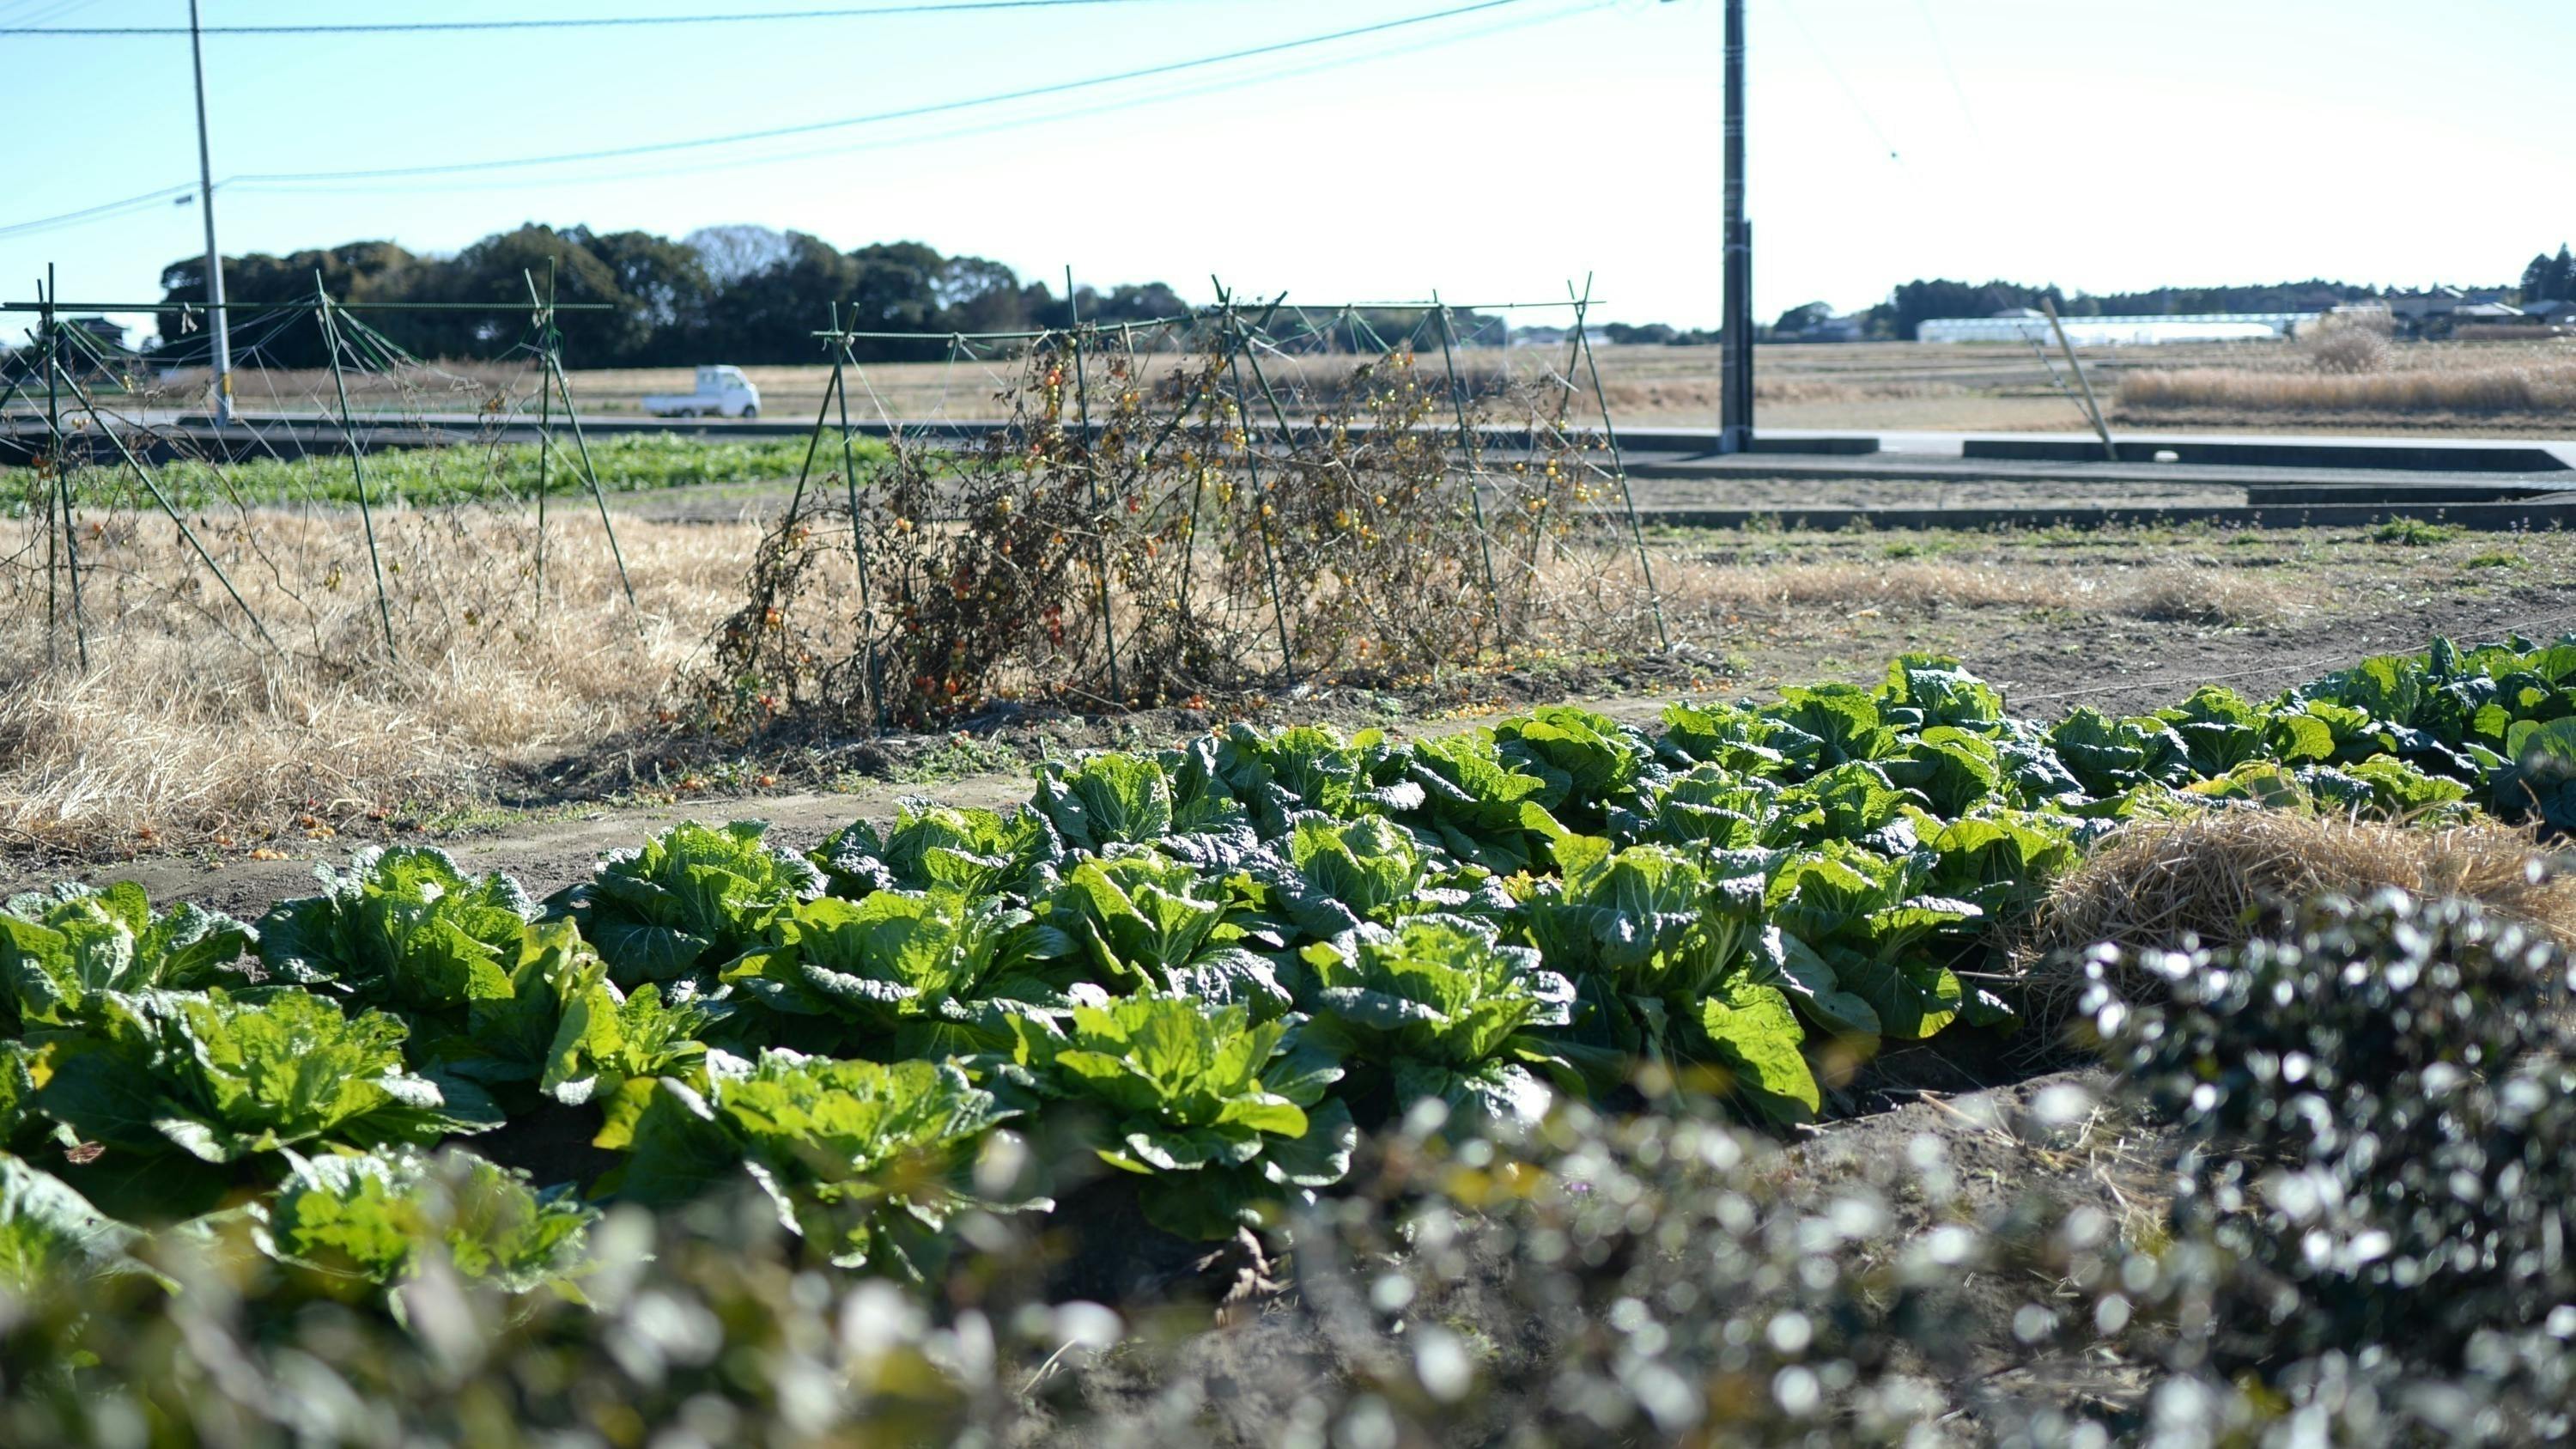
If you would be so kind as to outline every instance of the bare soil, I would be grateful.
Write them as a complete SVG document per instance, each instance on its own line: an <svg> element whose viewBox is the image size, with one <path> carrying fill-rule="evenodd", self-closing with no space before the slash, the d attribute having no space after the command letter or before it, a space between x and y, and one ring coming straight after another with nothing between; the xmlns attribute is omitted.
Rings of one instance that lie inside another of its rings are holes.
<svg viewBox="0 0 2576 1449"><path fill-rule="evenodd" d="M2132 1238L2153 1230L2165 1204L2176 1143L2169 1132L2110 1103L2107 1077L2082 1069L2036 1076L2005 1086L1954 1095L1926 1088L1892 1109L1825 1125L1785 1154L1788 1200L1825 1204L1875 1162L1938 1159L1949 1166L1958 1194L1947 1204L1893 1202L1900 1240L1960 1217L1998 1219L2026 1196L2044 1192L2073 1210L2094 1209ZM1362 1264L1293 1263L1269 1266L1291 1279L1284 1293L1237 1309L1234 1322L1191 1334L1171 1352L1148 1354L1127 1348L1078 1364L1040 1400L1074 1413L1030 1442L1112 1445L1185 1422L1211 1445L1275 1444L1310 1385L1327 1376L1361 1376L1406 1359L1407 1344L1367 1310ZM2030 1299L2029 1284L1972 1275L1946 1306L1971 1371L1929 1379L1952 1404L1944 1423L1964 1442L1979 1442L1981 1411L2082 1403L2095 1412L2132 1413L2142 1401L2148 1375L2106 1352L2064 1357L2034 1355L2014 1334L2015 1315ZM1415 1302L1414 1316L1443 1324L1511 1360L1532 1337L1530 1325L1495 1284L1472 1278L1445 1286L1436 1302ZM1490 1443L1496 1425L1461 1423L1448 1443ZM1207 1265L1210 1279L1241 1271L1220 1252ZM2094 1102L2068 1120L2064 1107Z"/></svg>

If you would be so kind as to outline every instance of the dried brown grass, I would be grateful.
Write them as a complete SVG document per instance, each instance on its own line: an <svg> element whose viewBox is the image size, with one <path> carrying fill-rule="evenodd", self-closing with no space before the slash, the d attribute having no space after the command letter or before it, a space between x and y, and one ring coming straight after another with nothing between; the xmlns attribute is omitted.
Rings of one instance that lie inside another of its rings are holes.
<svg viewBox="0 0 2576 1449"><path fill-rule="evenodd" d="M2216 627L2241 626L2279 621L2298 610L2308 596L2279 579L2244 570L2168 563L2141 570L2113 587L2109 610L2144 620Z"/></svg>
<svg viewBox="0 0 2576 1449"><path fill-rule="evenodd" d="M2123 411L2229 409L2259 412L2347 412L2493 414L2544 414L2576 411L2576 354L2505 364L2455 360L2458 364L2354 372L2288 372L2237 368L2143 369L2121 375L2117 403Z"/></svg>
<svg viewBox="0 0 2576 1449"><path fill-rule="evenodd" d="M35 520L21 521L0 630L0 673L14 682L0 698L0 844L88 854L128 845L187 846L293 828L306 815L318 822L489 791L497 773L589 746L653 719L667 682L731 605L757 529L748 525L618 525L642 611L630 614L596 519L556 517L549 532L547 607L535 608L531 521L514 513L379 511L397 663L389 663L357 516L344 511L257 511L192 521L287 653L271 655L165 521L84 517L83 578L91 667L76 667L68 624L54 634L61 665L48 668L43 577L29 571Z"/></svg>
<svg viewBox="0 0 2576 1449"><path fill-rule="evenodd" d="M2385 331L2371 326L2343 325L2324 328L2302 341L2301 349L2318 372L2330 374L2358 374L2379 372L2388 367L2393 347Z"/></svg>
<svg viewBox="0 0 2576 1449"><path fill-rule="evenodd" d="M758 522L657 522L621 513L616 526L641 609L630 613L596 516L558 504L548 534L546 606L536 607L533 517L515 508L379 509L375 521L387 575L395 661L389 664L359 517L353 510L260 508L193 516L191 522L284 650L273 654L165 520L131 514L84 514L80 528L89 667L76 664L69 618L47 638L41 518L0 522L0 849L80 856L254 841L374 814L486 806L544 767L667 722L696 719L705 701L690 687L718 676L710 643L744 606L744 579L768 526ZM1524 630L1538 649L1622 647L1646 638L1648 611L1629 548L1576 538L1529 555L1498 547L1496 565L1528 613ZM852 574L837 551L804 581L804 606L825 617L855 617ZM1316 570L1294 605L1330 609L1340 585ZM1121 636L1133 641L1141 622L1122 593ZM1377 666L1368 652L1309 665Z"/></svg>
<svg viewBox="0 0 2576 1449"><path fill-rule="evenodd" d="M50 665L38 520L0 524L0 848L94 855L131 847L180 848L290 829L307 814L321 827L370 812L484 804L557 758L591 753L685 705L674 682L708 662L706 643L736 609L762 526L753 522L669 523L622 515L618 529L643 610L640 638L594 516L559 506L550 527L548 605L536 609L531 518L510 507L379 511L398 664L387 664L359 518L345 509L214 511L191 520L285 649L283 661L263 648L219 586L157 515L85 514L81 529L90 668L74 666L68 626L55 631ZM1663 552L1655 563L1666 611L1678 630L1723 633L1733 614L1923 612L1945 607L2055 609L2202 623L2266 620L2307 607L2306 595L2260 574L2195 565L2018 568L1937 559L1743 564ZM1529 556L1499 551L1497 571L1531 570L1532 636L1562 647L1611 647L1647 636L1647 605L1625 541L1581 536ZM818 570L816 608L847 613L847 570Z"/></svg>
<svg viewBox="0 0 2576 1449"><path fill-rule="evenodd" d="M1728 613L1784 609L1933 611L1942 608L2072 609L2148 620L2217 626L2272 622L2288 616L2310 603L2310 595L2288 583L2243 570L2179 563L2137 568L2035 568L1937 560L1800 562L1735 565L1683 559L1657 565L1668 606Z"/></svg>
<svg viewBox="0 0 2576 1449"><path fill-rule="evenodd" d="M2488 820L2440 828L2233 805L2128 826L2052 886L2015 939L2013 954L2026 975L2033 1015L2050 1039L2083 987L2081 953L2100 942L2141 950L2230 945L2245 940L2267 906L2333 892L2357 897L2390 886L2426 898L2465 896L2576 948L2576 874L2560 873L2531 832Z"/></svg>

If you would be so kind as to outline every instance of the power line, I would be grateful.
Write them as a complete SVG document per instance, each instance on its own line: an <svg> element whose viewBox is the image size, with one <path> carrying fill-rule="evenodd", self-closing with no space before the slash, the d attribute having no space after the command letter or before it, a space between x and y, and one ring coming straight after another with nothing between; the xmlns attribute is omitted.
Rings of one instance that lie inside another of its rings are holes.
<svg viewBox="0 0 2576 1449"><path fill-rule="evenodd" d="M5 17L23 25L35 25L59 19L66 15L89 7L96 0L69 0L65 3L53 3L49 0L25 0L27 2L6 7L12 13Z"/></svg>
<svg viewBox="0 0 2576 1449"><path fill-rule="evenodd" d="M198 187L192 182L168 186L127 198L74 211L0 226L0 239L32 234L147 209L153 205L171 203L192 195Z"/></svg>
<svg viewBox="0 0 2576 1449"><path fill-rule="evenodd" d="M1982 131L1963 85L1952 61L1948 48L1943 40L1928 0L1917 0L1917 5L1941 68L1959 104L1962 114L1980 145L1984 142Z"/></svg>
<svg viewBox="0 0 2576 1449"><path fill-rule="evenodd" d="M248 25L203 27L202 35L227 37L283 37L337 35L442 33L683 26L839 19L1038 9L1142 3L1148 0L947 0L943 3L916 2L853 7L656 16L562 17L502 20ZM49 27L0 27L0 36L39 36L95 38L186 36L187 26Z"/></svg>
<svg viewBox="0 0 2576 1449"><path fill-rule="evenodd" d="M472 192L622 183L773 165L976 137L1032 126L1057 124L1149 106L1163 105L1326 72L1351 65L1380 61L1568 19L1615 6L1620 0L1591 0L1570 7L1499 21L1462 31L1256 73L1197 82L1144 95L1113 98L1003 119L875 140L849 141L757 155L648 166L579 176L419 185L356 186L326 182L282 182L245 176L218 183L218 190L270 195L326 195L368 191L407 194L441 191Z"/></svg>
<svg viewBox="0 0 2576 1449"><path fill-rule="evenodd" d="M1859 94L1846 79L1800 16L1796 4L1783 3L1773 7L1788 17L1811 52L1850 104L1858 118L1886 152L1891 162L1902 163L1898 149L1871 113Z"/></svg>
<svg viewBox="0 0 2576 1449"><path fill-rule="evenodd" d="M1471 3L1341 30L1080 79L848 117L700 138L538 156L416 166L321 172L250 174L236 179L270 183L383 179L515 169L680 152L859 127L1077 91L1283 53L1508 7L1526 0L1477 0Z"/></svg>
<svg viewBox="0 0 2576 1449"><path fill-rule="evenodd" d="M758 166L873 149L967 137L1206 95L1237 83L1227 81L895 140L817 147L758 157L623 171L611 176L574 179L613 182L653 179L733 166ZM1093 87L1121 80L1176 72L1514 4L1521 0L1493 0L1452 10L1109 77L1098 77L1022 92L943 103L906 112L787 128L781 134L850 126ZM235 176L215 182L215 189L274 194L314 194L353 190L323 183L554 163L571 158L547 157L526 160L375 172ZM1246 83L1267 83L1561 20L1605 8L1616 0L1598 0L1570 8L1475 28L1456 34L1288 68L1249 78ZM2 240L119 218L194 195L193 183L181 183L110 203L0 226ZM759 134L641 148L655 151L728 144L759 138ZM569 184L565 178L452 188L471 190Z"/></svg>

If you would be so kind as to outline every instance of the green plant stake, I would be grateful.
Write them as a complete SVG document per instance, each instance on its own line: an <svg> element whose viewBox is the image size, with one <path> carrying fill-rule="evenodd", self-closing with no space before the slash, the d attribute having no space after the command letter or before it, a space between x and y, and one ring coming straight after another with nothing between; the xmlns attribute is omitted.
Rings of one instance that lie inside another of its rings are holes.
<svg viewBox="0 0 2576 1449"><path fill-rule="evenodd" d="M819 443L832 412L835 395L841 384L841 367L835 354L832 373L818 409L818 415L808 440L808 448L798 474L796 486L784 520L785 524L792 525L801 513L802 503L819 448ZM835 303L833 319L837 336L837 307ZM826 343L826 350L830 353L832 344Z"/></svg>
<svg viewBox="0 0 2576 1449"><path fill-rule="evenodd" d="M315 272L319 321L324 333L339 407L339 419L346 444L349 448L389 664L399 662L394 638L364 470L362 452L354 428L346 388L341 355L343 343L334 316L334 304L323 283L319 268Z"/></svg>
<svg viewBox="0 0 2576 1449"><path fill-rule="evenodd" d="M640 610L605 501L604 492L592 464L580 423L558 355L550 346L545 357L548 370L565 404L567 419L571 427L584 477L596 503L617 571L638 633L642 633Z"/></svg>
<svg viewBox="0 0 2576 1449"><path fill-rule="evenodd" d="M849 340L845 336L837 343L831 393L837 399L844 467L843 472L852 527L859 602L859 627L871 717L883 726L883 698L879 669L874 650L873 617L869 567L864 528L859 506L853 436L848 414L846 370L857 367Z"/></svg>
<svg viewBox="0 0 2576 1449"><path fill-rule="evenodd" d="M1228 324L1238 340L1229 347L1229 368L1236 395L1236 410L1245 434L1245 460L1258 510L1264 492L1256 452L1249 435L1249 395L1242 376L1242 357L1249 349L1249 336L1242 331L1241 319L1229 311ZM1297 675L1266 515L1256 511L1256 532L1262 547L1268 589L1272 599L1284 672L1293 684Z"/></svg>
<svg viewBox="0 0 2576 1449"><path fill-rule="evenodd" d="M88 661L79 574L78 547L73 497L64 463L59 406L59 335L53 307L55 292L53 268L49 263L43 297L42 333L47 385L48 446L60 522L64 561L68 567L72 617L79 665L86 672ZM52 530L48 528L48 644L51 651L57 627Z"/></svg>
<svg viewBox="0 0 2576 1449"><path fill-rule="evenodd" d="M1576 300L1575 313L1576 344L1581 351L1599 406L1605 440L1612 454L1612 469L1621 491L1624 508L1657 629L1659 644L1669 652L1671 644L1625 468L1620 446L1584 324L1592 281L1588 273L1583 292Z"/></svg>
<svg viewBox="0 0 2576 1449"><path fill-rule="evenodd" d="M1471 506L1476 527L1498 646L1503 627L1499 592L1490 549L1490 537L1481 501L1480 456L1464 410L1464 396L1454 362L1449 312L1444 304L1435 311L1461 450L1466 454L1469 470L1468 483Z"/></svg>
<svg viewBox="0 0 2576 1449"><path fill-rule="evenodd" d="M540 381L541 424L539 446L539 475L536 498L535 582L538 610L542 618L545 593L545 566L548 498L550 483L551 423L552 388L544 378ZM555 337L552 307L556 292L555 258L549 257L549 280L543 301L537 305L540 350L551 356ZM533 302L535 293L532 276L522 272L529 284Z"/></svg>
<svg viewBox="0 0 2576 1449"><path fill-rule="evenodd" d="M219 562L215 559L138 458L111 427L99 429L117 449L123 461L210 570L263 639L282 659L285 655L256 612L244 600ZM95 421L100 413L76 378L64 378L83 410ZM74 598L76 616L79 602L76 591ZM86 667L85 642L81 659Z"/></svg>
<svg viewBox="0 0 2576 1449"><path fill-rule="evenodd" d="M1083 469L1087 495L1094 522L1099 601L1106 654L1110 698L1123 704L1123 695L1119 685L1114 620L1111 609L1106 529L1100 522L1101 506L1097 486L1097 471L1092 457L1081 327L1072 269L1066 268L1068 314L1071 325L1068 332L1077 397Z"/></svg>

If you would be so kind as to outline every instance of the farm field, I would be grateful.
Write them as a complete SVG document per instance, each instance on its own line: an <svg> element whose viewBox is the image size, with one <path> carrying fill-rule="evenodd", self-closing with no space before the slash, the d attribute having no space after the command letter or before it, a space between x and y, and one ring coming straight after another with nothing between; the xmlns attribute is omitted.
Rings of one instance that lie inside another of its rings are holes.
<svg viewBox="0 0 2576 1449"><path fill-rule="evenodd" d="M2535 1449L2576 1444L2576 259L2564 203L2572 3L2454 6L2402 28L2349 4L2117 7L1560 0L1259 4L916 0L784 6L0 4L0 49L34 129L1 186L0 747L0 1449Z"/></svg>
<svg viewBox="0 0 2576 1449"><path fill-rule="evenodd" d="M384 455L370 509L329 459L170 469L176 517L81 474L70 528L33 487L4 547L0 782L0 1369L48 1391L0 1396L7 1441L114 1438L120 1402L163 1437L606 1441L677 1422L704 1441L1029 1443L2104 1442L2150 1434L2421 1439L2473 1419L2496 1442L2545 1442L2565 1427L2554 1204L2567 1200L2567 966L2576 902L2555 843L2576 821L2576 544L2412 520L2324 530L1652 531L1608 527L1598 465L1565 439L1464 474L1413 426L1450 403L1418 370L1291 379L1311 407L1398 421L1250 455L1225 410L1123 392L1108 446L1063 423L1061 372L1034 358L1009 448L931 456L867 448L791 493L774 441L610 449L600 510L558 476L540 527L523 449ZM1971 501L1972 486L1744 480L1743 501Z"/></svg>
<svg viewBox="0 0 2576 1449"><path fill-rule="evenodd" d="M2026 347L1892 343L1761 346L1756 400L1761 424L1777 428L2077 432L2089 425L2078 403L2053 380L2051 369ZM2537 403L2488 409L2450 407L2439 394L2407 400L2404 406L2373 405L2368 397L2267 398L2241 380L2315 376L2315 367L2299 344L2284 342L2081 348L2090 376L2117 424L2144 429L2562 436L2570 431L2566 409L2545 392ZM1712 426L1718 407L1718 348L1602 345L1596 351L1613 416L1631 425ZM869 364L857 418L974 418L996 416L993 394L1008 379L1009 367L961 362ZM2544 339L2533 342L2396 343L2380 379L2446 373L2538 373L2560 388L2576 365L2576 340ZM644 393L688 388L687 369L575 371L576 396L607 414L629 413ZM767 417L810 420L820 402L828 367L757 367L746 370L763 392ZM2142 372L2219 377L2219 393L2148 404L2120 394L2121 379ZM1559 349L1533 346L1509 353L1512 374L1536 376L1563 363ZM1472 374L1494 369L1497 354L1483 348L1464 355ZM2230 399L2229 385L2264 404L2252 406ZM2346 389L2371 378L2341 378Z"/></svg>
<svg viewBox="0 0 2576 1449"><path fill-rule="evenodd" d="M2545 337L2526 340L2395 342L2363 372L2321 368L2310 341L2182 344L2078 349L2114 426L2138 430L2564 437L2576 385L2576 339ZM2042 358L2024 345L1875 343L1763 345L1759 350L1756 416L1763 427L1805 430L2080 432L2090 426L2057 354ZM1718 348L1604 344L1595 353L1613 416L1627 426L1712 426L1718 408ZM868 362L850 403L852 420L982 420L1001 416L1015 363L961 356L952 362ZM525 367L454 361L430 365L405 388L362 376L351 401L358 412L388 417L485 412L531 390ZM638 417L638 399L649 393L690 390L690 367L582 369L574 358L568 384L585 415ZM240 393L247 413L329 411L331 381L325 372L267 369L244 373ZM746 367L762 394L765 422L812 422L831 370L813 365ZM1539 382L1564 368L1559 346L1462 350L1459 365L1476 386ZM119 405L201 409L207 374L182 368ZM1339 375L1355 360L1347 356L1281 356L1271 363L1282 386ZM1587 376L1578 389L1583 410L1598 406Z"/></svg>
<svg viewBox="0 0 2576 1449"><path fill-rule="evenodd" d="M2093 696L2106 707L2141 708L2203 669L2278 688L2344 654L2435 633L2543 632L2576 609L2576 545L2557 534L2481 535L2410 523L2351 530L2118 529L2040 533L1666 533L1650 540L1680 654L1670 660L1624 661L1567 650L1459 669L1443 680L1311 680L1306 695L1144 711L1112 719L1003 713L958 740L946 732L863 743L718 748L658 719L732 602L736 576L763 526L742 521L655 522L655 512L698 493L621 496L621 538L644 610L643 639L635 637L595 530L565 535L551 564L572 599L541 630L448 626L455 607L502 616L527 566L518 519L487 519L473 548L436 515L387 512L385 547L421 589L397 592L396 623L417 677L311 672L259 691L202 663L218 622L136 603L117 627L132 634L114 669L79 688L20 691L0 711L16 747L0 777L0 879L162 855L209 884L251 870L300 882L308 867L246 859L255 851L331 859L356 842L432 838L530 815L551 831L567 811L804 791L819 822L849 789L888 799L887 772L927 783L1002 762L1006 779L1042 753L1142 739L1164 744L1235 715L1426 728L1539 698L1575 698L1644 718L1671 697L1730 697L1821 677L1871 681L1886 658L1912 650L1952 653L2034 710ZM360 638L373 604L357 583L290 595L292 552L343 550L355 520L325 513L281 534L279 576L244 580L257 607L302 608L308 638ZM179 566L175 540L139 529L100 560L129 579ZM10 647L20 662L42 661L41 600Z"/></svg>
<svg viewBox="0 0 2576 1449"><path fill-rule="evenodd" d="M2463 1095L2435 1023L2401 1015L2395 1061L2347 1056L2343 1033L2404 1011L2419 970L2480 997L2489 1061L2554 1060L2553 945L2576 907L2505 822L2563 823L2528 746L2570 715L2568 648L2436 646L2314 676L2269 704L2206 683L2153 713L2023 716L1955 660L1911 652L1871 686L1787 685L1760 707L1672 704L1644 723L1546 705L1406 742L1297 724L1043 763L1012 812L917 803L796 850L751 825L671 825L542 898L419 846L367 852L249 921L116 888L20 895L0 923L16 1018L7 1224L30 1308L8 1329L21 1353L78 1352L181 1425L260 1411L249 1384L317 1372L448 1423L417 1339L344 1308L384 1295L411 1325L437 1313L520 1425L598 1423L611 1407L954 1433L1267 1443L1276 1410L1436 1437L1582 1425L1899 1439L1933 1421L2000 1438L2070 1419L2100 1431L2209 1393L2258 1418L2346 1342L2379 1343L2380 1309L2317 1323L2311 1357L2195 1337L2206 1318L2261 1324L2283 1293L2354 1293L2296 1207L2237 1209L2224 1239L2188 1205L2231 1179L2203 1149L2251 1137L2378 1197L2411 1162L2274 1127L2261 1063L2294 1060L2375 1143L2437 1140L2421 1102L2523 1124L2541 1083L2521 1074ZM2250 920L2197 912L2220 959L2165 958L2130 857L2277 874L2337 847L2397 889ZM2446 1378L2445 1343L2492 1329L2495 1311L2459 1307L2380 1360L2390 1393L2467 1392L2497 1424L2546 1430L2564 1406L2552 1377ZM2443 1244L2508 1212L2456 1189L2454 1214L2396 1245L2438 1282L2479 1275ZM745 1361L673 1344L648 1371L608 1344L677 1312ZM240 1367L219 1400L179 1389L213 1333ZM168 1297L186 1336L101 1332ZM2545 1146L2494 1182L2507 1206L2563 1158ZM771 1398L804 1355L830 1363L801 1406ZM12 1427L41 1428L80 1399L15 1400ZM1639 1383L1632 1359L1649 1324L1655 1360L1694 1377ZM244 1295L239 1318L195 1320L217 1281ZM865 1275L837 1318L820 1317L836 1273ZM2356 954L2387 973L2325 990ZM2070 1019L2096 1047L2052 1045Z"/></svg>

